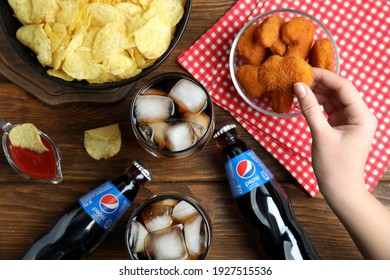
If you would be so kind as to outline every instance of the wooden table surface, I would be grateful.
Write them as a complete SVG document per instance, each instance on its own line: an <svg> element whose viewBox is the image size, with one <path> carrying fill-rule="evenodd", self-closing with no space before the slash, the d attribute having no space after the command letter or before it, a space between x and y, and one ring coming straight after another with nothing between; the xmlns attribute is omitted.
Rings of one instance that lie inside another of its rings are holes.
<svg viewBox="0 0 390 280"><path fill-rule="evenodd" d="M130 210L134 209L140 202L153 194L172 190L195 196L210 215L213 227L212 245L207 259L263 259L265 254L256 247L256 237L240 216L232 198L223 167L223 160L212 141L195 157L184 162L170 162L156 159L143 151L136 141L130 127L129 118L129 106L132 94L117 103L103 104L93 104L79 103L56 106L50 106L45 104L11 81L0 75L0 119L7 119L14 124L27 122L31 122L51 136L61 150L62 158L63 181L58 185L29 182L15 173L7 163L2 152L0 158L0 259L19 259L32 243L56 218L65 207L101 183L115 177L123 172L133 159L137 159L144 163L153 174L154 179L146 188L141 189ZM311 198L281 165L269 154L243 129L239 127L240 135L258 154L280 182L286 187L298 220L311 239L321 258L326 259L361 259L362 257L342 225L321 196ZM188 47L233 5L235 1L194 0L192 12L186 31L176 48L167 60L153 74L168 71L186 72L176 63L176 57ZM97 161L88 156L83 146L83 136L84 130L118 122L122 132L122 148L118 155L110 159ZM89 259L128 259L124 237L129 211L106 241L91 255ZM389 167L373 193L390 211L390 172ZM236 123L228 113L216 106L216 127L228 122Z"/></svg>

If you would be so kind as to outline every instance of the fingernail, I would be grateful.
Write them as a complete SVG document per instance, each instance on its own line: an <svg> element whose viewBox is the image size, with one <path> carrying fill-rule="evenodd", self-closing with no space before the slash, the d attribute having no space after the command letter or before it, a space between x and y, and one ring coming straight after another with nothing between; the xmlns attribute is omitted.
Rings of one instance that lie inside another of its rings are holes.
<svg viewBox="0 0 390 280"><path fill-rule="evenodd" d="M295 83L293 86L295 95L299 98L302 98L306 96L306 90L303 84L301 83Z"/></svg>

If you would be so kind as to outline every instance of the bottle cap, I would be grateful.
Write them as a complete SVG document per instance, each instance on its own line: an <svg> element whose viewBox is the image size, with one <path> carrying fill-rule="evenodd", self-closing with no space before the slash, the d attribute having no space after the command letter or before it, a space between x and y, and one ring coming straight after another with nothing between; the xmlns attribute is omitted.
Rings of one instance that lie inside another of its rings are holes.
<svg viewBox="0 0 390 280"><path fill-rule="evenodd" d="M133 161L133 165L143 174L148 181L151 181L152 180L152 176L150 172L148 171L146 167L137 161Z"/></svg>
<svg viewBox="0 0 390 280"><path fill-rule="evenodd" d="M230 124L226 125L221 128L214 133L213 138L215 139L226 132L236 128L236 125L234 124Z"/></svg>

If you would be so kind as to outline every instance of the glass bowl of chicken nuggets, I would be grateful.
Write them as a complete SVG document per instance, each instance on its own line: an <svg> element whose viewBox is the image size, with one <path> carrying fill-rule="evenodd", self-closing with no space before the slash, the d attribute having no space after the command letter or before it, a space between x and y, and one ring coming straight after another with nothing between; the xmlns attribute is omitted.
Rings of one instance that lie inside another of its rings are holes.
<svg viewBox="0 0 390 280"><path fill-rule="evenodd" d="M314 79L313 67L325 68L338 74L340 66L339 52L333 36L323 23L314 17L301 11L289 9L281 9L265 12L255 17L245 24L235 38L232 44L229 60L230 73L234 86L244 101L259 112L276 117L292 117L301 115L301 111L297 105L297 100L293 93L293 84L297 82L303 82L310 86Z"/></svg>
<svg viewBox="0 0 390 280"><path fill-rule="evenodd" d="M23 61L44 77L59 84L79 89L92 90L100 90L119 87L135 82L157 68L162 62L166 60L181 38L189 19L192 0L145 0L141 1L119 0L84 0L80 1L38 0L34 1L18 0L0 1L0 21L4 36L14 51L20 56Z"/></svg>

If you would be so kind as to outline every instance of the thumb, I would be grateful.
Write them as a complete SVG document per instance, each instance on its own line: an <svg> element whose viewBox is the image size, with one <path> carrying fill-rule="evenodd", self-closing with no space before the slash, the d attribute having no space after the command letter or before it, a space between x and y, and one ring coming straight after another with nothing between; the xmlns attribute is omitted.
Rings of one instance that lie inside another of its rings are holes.
<svg viewBox="0 0 390 280"><path fill-rule="evenodd" d="M302 83L295 83L293 87L294 92L297 98L302 112L311 130L312 134L320 133L328 124L327 120L323 113L319 104L314 94L310 88L306 84Z"/></svg>

